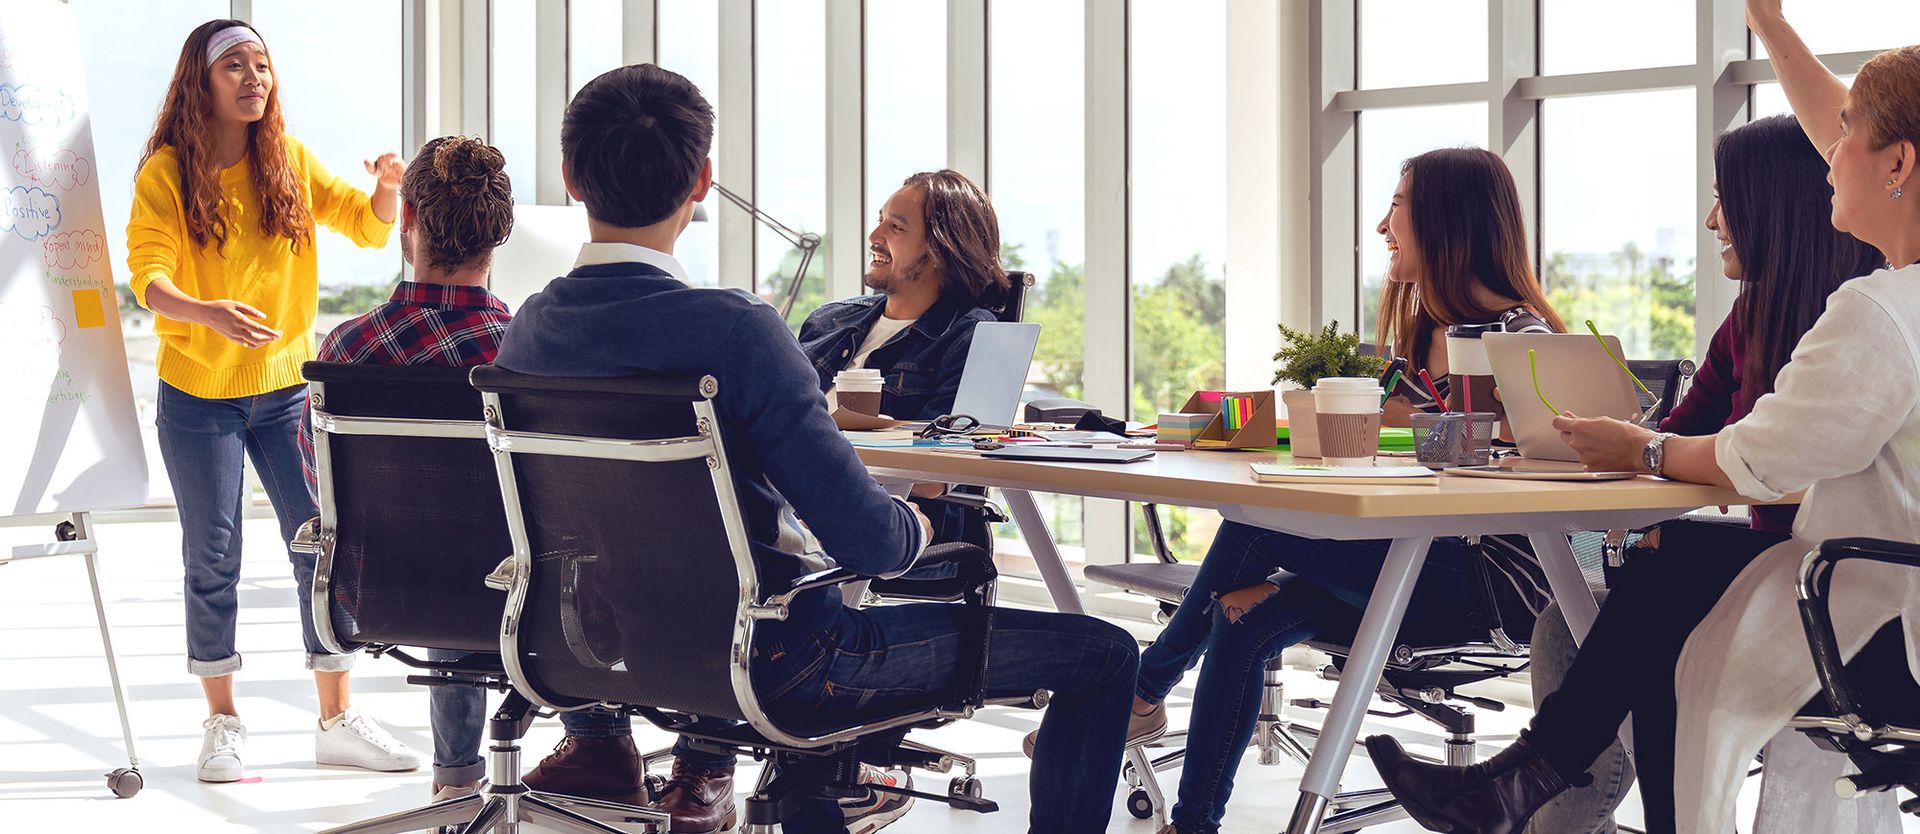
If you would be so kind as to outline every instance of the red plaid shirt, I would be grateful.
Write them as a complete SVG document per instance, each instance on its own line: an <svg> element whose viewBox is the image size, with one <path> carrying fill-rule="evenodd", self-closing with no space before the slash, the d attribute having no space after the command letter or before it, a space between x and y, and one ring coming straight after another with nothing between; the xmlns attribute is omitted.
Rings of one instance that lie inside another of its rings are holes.
<svg viewBox="0 0 1920 834"><path fill-rule="evenodd" d="M317 354L318 361L394 365L474 366L493 362L511 317L504 303L484 287L443 285L403 281L398 284L389 301L335 328L325 339ZM309 490L316 488L309 418L303 414L299 438Z"/></svg>

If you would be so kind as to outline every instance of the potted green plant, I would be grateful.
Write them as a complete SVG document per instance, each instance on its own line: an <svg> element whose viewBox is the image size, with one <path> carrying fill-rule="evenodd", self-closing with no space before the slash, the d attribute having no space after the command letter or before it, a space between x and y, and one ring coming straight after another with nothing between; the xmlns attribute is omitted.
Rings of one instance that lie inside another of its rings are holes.
<svg viewBox="0 0 1920 834"><path fill-rule="evenodd" d="M1382 358L1360 354L1360 336L1356 333L1341 334L1336 319L1317 331L1299 331L1284 325L1278 326L1285 345L1272 358L1279 363L1273 384L1292 383L1298 388L1280 392L1289 420L1291 453L1297 457L1319 457L1319 443L1312 387L1321 379L1331 377L1378 377L1386 364Z"/></svg>

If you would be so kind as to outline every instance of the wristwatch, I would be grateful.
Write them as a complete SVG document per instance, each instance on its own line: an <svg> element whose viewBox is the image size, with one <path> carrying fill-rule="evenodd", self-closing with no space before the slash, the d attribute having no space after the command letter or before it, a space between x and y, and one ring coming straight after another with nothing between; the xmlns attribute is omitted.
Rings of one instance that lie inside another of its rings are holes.
<svg viewBox="0 0 1920 834"><path fill-rule="evenodd" d="M1641 462L1644 469L1657 476L1663 475L1664 459L1664 443L1670 438L1676 436L1671 433L1656 433L1643 449Z"/></svg>

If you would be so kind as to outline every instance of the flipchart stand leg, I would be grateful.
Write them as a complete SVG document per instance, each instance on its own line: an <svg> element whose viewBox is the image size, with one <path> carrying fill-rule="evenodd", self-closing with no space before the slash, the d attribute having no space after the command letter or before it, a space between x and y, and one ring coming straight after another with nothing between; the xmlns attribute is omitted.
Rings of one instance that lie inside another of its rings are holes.
<svg viewBox="0 0 1920 834"><path fill-rule="evenodd" d="M0 558L0 566L12 561L67 555L82 555L86 564L89 586L127 754L129 765L106 774L108 787L117 796L124 798L137 794L143 786L130 720L125 690L119 674L103 597L100 590L96 540L92 537L91 514L77 511L55 526L55 543L14 547L5 558Z"/></svg>

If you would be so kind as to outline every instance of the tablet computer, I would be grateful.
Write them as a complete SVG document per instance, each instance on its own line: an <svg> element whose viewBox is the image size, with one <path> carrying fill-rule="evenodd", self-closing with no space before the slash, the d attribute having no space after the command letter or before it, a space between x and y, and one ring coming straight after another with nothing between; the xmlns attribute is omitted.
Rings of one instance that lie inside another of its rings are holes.
<svg viewBox="0 0 1920 834"><path fill-rule="evenodd" d="M1577 463L1548 460L1536 460L1524 458L1509 458L1498 463L1484 466L1455 467L1443 470L1444 474L1478 477L1533 480L1576 481L1602 481L1631 479L1637 477L1639 473L1630 471L1589 471Z"/></svg>

